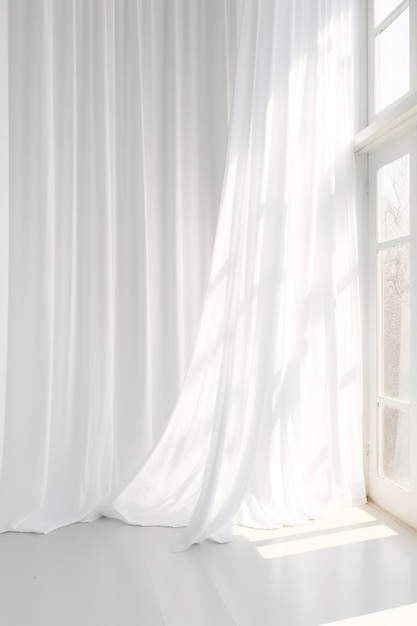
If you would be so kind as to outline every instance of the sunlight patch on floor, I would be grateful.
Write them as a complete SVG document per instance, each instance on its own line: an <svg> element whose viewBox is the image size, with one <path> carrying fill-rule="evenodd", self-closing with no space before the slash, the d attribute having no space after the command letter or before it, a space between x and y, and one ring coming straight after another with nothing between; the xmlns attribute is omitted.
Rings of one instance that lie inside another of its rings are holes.
<svg viewBox="0 0 417 626"><path fill-rule="evenodd" d="M401 626L415 626L417 623L417 603L408 605L371 614L363 615L357 617L339 621L330 622L321 626L397 626L401 623Z"/></svg>
<svg viewBox="0 0 417 626"><path fill-rule="evenodd" d="M286 526L276 529L264 530L248 528L241 526L235 526L233 534L236 536L243 536L249 541L253 542L269 540L276 538L291 537L320 531L333 530L345 527L350 527L354 525L367 524L378 521L373 515L358 506L354 508L342 509L331 513L319 519L307 521L293 526Z"/></svg>
<svg viewBox="0 0 417 626"><path fill-rule="evenodd" d="M305 553L329 548L333 548L373 540L380 539L397 535L396 531L382 524L373 526L338 532L321 535L313 535L310 537L276 543L272 543L256 548L258 553L265 559L275 558Z"/></svg>

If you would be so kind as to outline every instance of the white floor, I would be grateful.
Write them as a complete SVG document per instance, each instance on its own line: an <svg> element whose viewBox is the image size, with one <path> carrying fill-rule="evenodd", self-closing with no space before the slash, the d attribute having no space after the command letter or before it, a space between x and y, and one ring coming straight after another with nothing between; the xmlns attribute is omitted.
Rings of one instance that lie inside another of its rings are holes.
<svg viewBox="0 0 417 626"><path fill-rule="evenodd" d="M368 506L338 512L324 519L293 528L270 531L256 531L237 527L232 544L219 545L208 542L176 555L172 551L178 531L172 529L131 527L116 521L103 519L91 524L79 524L56 531L46 536L10 533L0 535L0 622L1 626L196 626L308 626L328 624L347 625L417 625L417 536L387 518L373 508Z"/></svg>

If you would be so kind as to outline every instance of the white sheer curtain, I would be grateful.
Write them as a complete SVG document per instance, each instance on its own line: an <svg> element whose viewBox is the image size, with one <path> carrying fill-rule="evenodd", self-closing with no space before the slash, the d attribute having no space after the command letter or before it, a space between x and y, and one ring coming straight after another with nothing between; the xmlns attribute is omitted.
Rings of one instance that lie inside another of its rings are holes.
<svg viewBox="0 0 417 626"><path fill-rule="evenodd" d="M2 132L9 134L10 151L2 144L2 182L10 182L10 203L2 185L1 324L0 409L6 404L0 422L0 529L46 531L75 521L97 517L112 491L118 491L159 438L174 407L192 349L209 272L222 184L242 4L233 0L121 0L2 0L2 47L2 90L8 87L9 99L1 91L2 104L11 103L2 116Z"/></svg>
<svg viewBox="0 0 417 626"><path fill-rule="evenodd" d="M58 2L17 0L9 4L10 227L7 384L0 486L0 529L47 531L61 525L106 514L131 523L184 526L180 548L210 538L229 540L233 521L267 527L309 519L336 507L364 501L361 443L361 369L353 153L353 1L345 0L245 0L235 78L234 62L241 7L235 0ZM187 364L197 327L218 205L220 211L207 291L191 361ZM225 141L232 84L234 88L225 168ZM168 426L166 422L186 369L187 373Z"/></svg>
<svg viewBox="0 0 417 626"><path fill-rule="evenodd" d="M9 248L8 244L9 218L9 172L8 159L9 155L8 96L8 0L0 0L0 468L2 459L3 445L3 438L5 414L6 378L7 358L8 283L8 264Z"/></svg>
<svg viewBox="0 0 417 626"><path fill-rule="evenodd" d="M219 541L229 540L233 521L266 528L318 516L335 507L364 502L361 442L361 372L353 151L353 3L349 0L261 0L245 3L223 192L211 274L194 355L173 417L159 444L106 513L132 523L187 526L180 541L183 548L212 536Z"/></svg>

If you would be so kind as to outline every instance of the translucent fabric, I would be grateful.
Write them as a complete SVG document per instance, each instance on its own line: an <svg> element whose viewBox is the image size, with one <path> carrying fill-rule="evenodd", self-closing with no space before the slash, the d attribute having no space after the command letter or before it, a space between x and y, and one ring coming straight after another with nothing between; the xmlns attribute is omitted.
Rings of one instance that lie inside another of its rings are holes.
<svg viewBox="0 0 417 626"><path fill-rule="evenodd" d="M1 143L1 227L0 428L0 528L46 532L64 524L97 517L113 491L119 491L162 434L174 407L194 343L210 268L222 183L242 5L234 0L137 0L1 0L1 103L10 107L2 116L2 130L9 140Z"/></svg>
<svg viewBox="0 0 417 626"><path fill-rule="evenodd" d="M107 0L102 2L15 0L9 4L9 190L8 319L1 325L7 344L5 402L0 489L0 529L45 532L62 525L108 515L133 524L183 526L179 550L207 538L229 541L234 522L268 528L316 517L336 507L364 503L361 433L361 368L353 136L353 3L349 0L246 0L243 10L234 0ZM214 252L211 248L219 206Z"/></svg>
<svg viewBox="0 0 417 626"><path fill-rule="evenodd" d="M106 512L135 524L185 525L179 548L184 548L210 537L219 541L230 540L233 521L261 527L274 527L319 516L336 507L365 502L362 468L361 427L361 374L353 148L353 6L351 0L289 1L261 0L245 2L221 204L210 278L194 353L175 411L159 444Z"/></svg>

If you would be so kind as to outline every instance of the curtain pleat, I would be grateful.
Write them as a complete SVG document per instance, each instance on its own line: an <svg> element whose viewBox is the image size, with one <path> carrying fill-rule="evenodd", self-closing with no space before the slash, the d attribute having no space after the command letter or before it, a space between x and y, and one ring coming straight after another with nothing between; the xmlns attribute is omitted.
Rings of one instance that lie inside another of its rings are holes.
<svg viewBox="0 0 417 626"><path fill-rule="evenodd" d="M348 0L332 0L280 2L261 0L245 3L241 34L223 189L212 267L197 339L185 382L169 425L157 446L105 513L135 524L186 526L180 539L179 550L210 537L218 541L229 541L234 520L246 525L269 528L317 517L337 507L365 502L362 468L361 423L361 365L354 166L352 145L354 100L353 87L353 4Z"/></svg>
<svg viewBox="0 0 417 626"><path fill-rule="evenodd" d="M2 192L2 238L11 245L2 247L1 359L0 388L5 391L5 411L1 413L0 529L45 532L76 521L95 519L157 442L168 421L188 365L207 282L221 190L230 106L227 95L234 80L239 4L228 0L203 1L127 0L18 0L2 4L2 25L9 36L0 42L8 54L2 58L1 89L9 89L10 113L1 130L10 134L10 150L2 154L2 178L10 170L10 199ZM225 15L235 16L225 25Z"/></svg>
<svg viewBox="0 0 417 626"><path fill-rule="evenodd" d="M8 296L9 252L9 109L8 42L8 0L0 0L0 468L2 464L4 432L6 392L7 360Z"/></svg>
<svg viewBox="0 0 417 626"><path fill-rule="evenodd" d="M0 0L1 28L6 31L0 69L1 119L1 193L0 424L0 530L47 532L63 525L107 515L133 524L183 526L179 550L206 539L230 540L233 522L268 528L320 516L336 507L364 503L361 434L361 364L354 164L352 146L354 114L353 71L353 2L349 0L61 0Z"/></svg>

